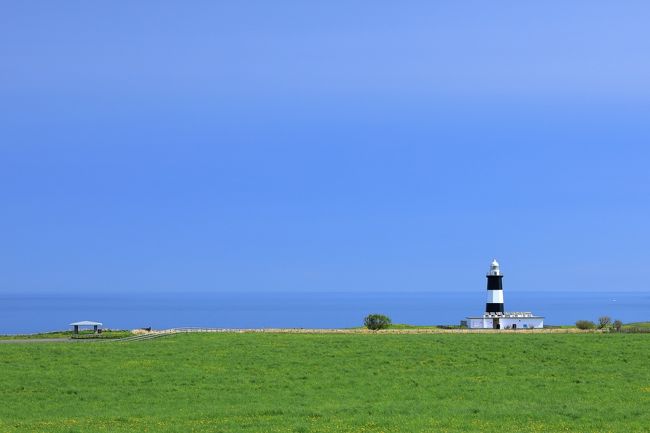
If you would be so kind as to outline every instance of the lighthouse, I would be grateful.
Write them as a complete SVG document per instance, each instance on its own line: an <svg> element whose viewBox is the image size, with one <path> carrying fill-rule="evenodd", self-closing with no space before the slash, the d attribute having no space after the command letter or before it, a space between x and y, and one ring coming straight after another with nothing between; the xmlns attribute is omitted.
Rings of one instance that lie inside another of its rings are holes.
<svg viewBox="0 0 650 433"><path fill-rule="evenodd" d="M488 293L485 312L488 313L504 313L503 289L502 282L503 276L500 270L499 264L496 259L493 259L486 277L487 277L487 291Z"/></svg>
<svg viewBox="0 0 650 433"><path fill-rule="evenodd" d="M495 258L491 263L487 276L487 299L485 311L482 316L471 316L461 321L461 325L473 329L493 329L497 330L504 329L508 330L527 329L534 329L543 328L544 324L544 317L534 315L530 312L506 312L504 308L502 280L503 276L501 272L499 264Z"/></svg>

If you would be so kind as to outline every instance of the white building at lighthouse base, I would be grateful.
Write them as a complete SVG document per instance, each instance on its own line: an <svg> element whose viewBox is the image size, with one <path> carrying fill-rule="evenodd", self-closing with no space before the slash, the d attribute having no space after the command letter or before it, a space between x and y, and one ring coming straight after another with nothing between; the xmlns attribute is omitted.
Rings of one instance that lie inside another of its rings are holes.
<svg viewBox="0 0 650 433"><path fill-rule="evenodd" d="M534 315L530 312L507 312L503 313L486 313L478 317L467 317L467 327L471 329L538 329L543 328L544 322L544 317Z"/></svg>

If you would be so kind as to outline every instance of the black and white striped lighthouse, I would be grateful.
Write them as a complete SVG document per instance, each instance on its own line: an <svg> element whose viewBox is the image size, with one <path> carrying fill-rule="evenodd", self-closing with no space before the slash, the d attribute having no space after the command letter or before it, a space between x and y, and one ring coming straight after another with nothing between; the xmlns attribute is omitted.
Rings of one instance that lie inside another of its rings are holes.
<svg viewBox="0 0 650 433"><path fill-rule="evenodd" d="M487 288L488 294L485 312L482 316L472 316L465 318L468 320L461 320L461 325L473 329L538 329L544 327L544 317L532 315L532 312L505 312L504 306L502 280L503 276L500 270L499 263L494 259L487 274Z"/></svg>
<svg viewBox="0 0 650 433"><path fill-rule="evenodd" d="M487 274L487 289L488 293L485 313L504 313L503 293L502 280L503 276L500 271L499 264L495 258L491 264L489 272Z"/></svg>

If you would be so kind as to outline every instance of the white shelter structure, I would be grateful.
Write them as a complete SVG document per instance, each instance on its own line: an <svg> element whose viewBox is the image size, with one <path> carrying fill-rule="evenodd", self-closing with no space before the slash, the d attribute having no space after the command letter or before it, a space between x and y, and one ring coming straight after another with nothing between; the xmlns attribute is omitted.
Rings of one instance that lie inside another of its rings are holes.
<svg viewBox="0 0 650 433"><path fill-rule="evenodd" d="M494 259L487 274L487 287L488 293L485 313L481 316L467 317L467 326L471 329L534 329L543 328L544 317L534 315L530 312L506 312L504 308L503 291L502 283L503 275L500 270L499 263Z"/></svg>
<svg viewBox="0 0 650 433"><path fill-rule="evenodd" d="M74 322L69 325L73 327L73 334L79 334L80 327L81 328L88 328L92 327L95 333L96 333L100 330L103 325L101 322L85 321L81 321L77 322Z"/></svg>

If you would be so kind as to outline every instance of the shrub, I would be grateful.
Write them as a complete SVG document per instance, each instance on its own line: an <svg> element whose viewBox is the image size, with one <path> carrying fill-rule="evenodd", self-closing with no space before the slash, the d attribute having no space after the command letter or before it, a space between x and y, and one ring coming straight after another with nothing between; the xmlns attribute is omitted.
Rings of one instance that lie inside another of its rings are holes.
<svg viewBox="0 0 650 433"><path fill-rule="evenodd" d="M623 324L622 321L618 320L616 320L613 322L613 326L616 330L616 331L620 332Z"/></svg>
<svg viewBox="0 0 650 433"><path fill-rule="evenodd" d="M608 328L611 324L611 318L608 316L602 316L598 318L598 323L599 321L598 328L601 329Z"/></svg>
<svg viewBox="0 0 650 433"><path fill-rule="evenodd" d="M584 329L582 330L590 329L594 329L596 326L594 322L587 320L578 320L576 323L576 327L579 329Z"/></svg>
<svg viewBox="0 0 650 433"><path fill-rule="evenodd" d="M391 323L391 319L385 315L377 314L371 314L364 318L364 326L371 330L375 330L384 329L388 327Z"/></svg>

